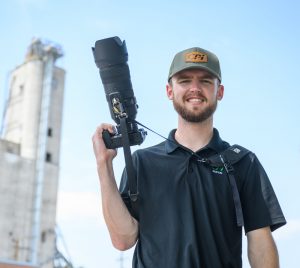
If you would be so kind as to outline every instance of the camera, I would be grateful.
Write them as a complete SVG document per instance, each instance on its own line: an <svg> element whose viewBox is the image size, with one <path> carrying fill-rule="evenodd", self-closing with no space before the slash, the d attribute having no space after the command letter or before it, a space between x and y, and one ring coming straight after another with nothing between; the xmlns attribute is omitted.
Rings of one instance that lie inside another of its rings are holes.
<svg viewBox="0 0 300 268"><path fill-rule="evenodd" d="M99 69L100 76L104 88L112 119L116 122L116 133L112 135L107 131L103 131L102 137L107 148L112 149L118 148L123 146L123 141L120 124L120 121L126 119L126 125L128 136L130 146L135 145L140 145L144 140L147 133L143 129L139 129L135 120L137 113L138 106L132 87L129 68L127 63L128 59L128 54L125 41L122 42L118 36L99 40L95 42L95 46L92 49L96 65Z"/></svg>

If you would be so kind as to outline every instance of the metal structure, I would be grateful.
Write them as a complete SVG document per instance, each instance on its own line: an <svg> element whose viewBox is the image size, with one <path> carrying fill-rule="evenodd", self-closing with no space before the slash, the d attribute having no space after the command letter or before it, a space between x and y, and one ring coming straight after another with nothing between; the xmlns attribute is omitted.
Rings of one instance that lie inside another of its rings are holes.
<svg viewBox="0 0 300 268"><path fill-rule="evenodd" d="M44 62L44 76L43 80L42 93L39 126L38 136L37 153L36 159L35 178L35 193L33 210L32 233L31 260L32 264L39 264L38 257L38 253L40 233L40 223L42 204L43 183L44 179L45 167L45 160L47 140L48 122L51 97L54 64L56 59L62 56L62 53L55 47L50 45L41 47L40 46L41 43L38 43L36 49L42 58Z"/></svg>

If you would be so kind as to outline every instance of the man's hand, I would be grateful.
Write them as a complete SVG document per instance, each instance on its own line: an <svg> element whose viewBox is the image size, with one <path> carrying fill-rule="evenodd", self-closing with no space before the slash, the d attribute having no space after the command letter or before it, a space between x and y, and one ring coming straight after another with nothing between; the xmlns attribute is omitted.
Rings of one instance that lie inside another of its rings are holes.
<svg viewBox="0 0 300 268"><path fill-rule="evenodd" d="M102 136L102 131L107 130L112 134L116 133L115 132L114 126L110 124L100 124L102 125L98 126L92 138L94 152L96 159L96 160L98 167L106 163L111 162L112 162L113 158L117 155L117 150L113 149L107 149L105 145Z"/></svg>

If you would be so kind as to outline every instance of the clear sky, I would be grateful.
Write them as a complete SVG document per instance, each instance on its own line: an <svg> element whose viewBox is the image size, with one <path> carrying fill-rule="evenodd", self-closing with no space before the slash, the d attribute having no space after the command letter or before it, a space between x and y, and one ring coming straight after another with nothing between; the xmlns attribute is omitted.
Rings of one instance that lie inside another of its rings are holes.
<svg viewBox="0 0 300 268"><path fill-rule="evenodd" d="M27 47L33 37L40 37L56 42L62 46L65 56L56 63L66 70L66 75L60 179L57 220L72 260L76 267L96 268L103 267L115 268L120 267L120 253L112 247L101 213L99 184L92 150L91 137L97 125L102 122L112 122L97 69L94 63L91 48L96 40L117 35L126 41L129 54L129 62L134 90L139 106L137 119L165 136L176 126L177 118L172 106L165 93L166 79L170 63L175 53L188 47L199 46L215 52L220 58L225 90L225 95L215 115L215 125L219 130L222 138L233 144L237 143L254 151L266 169L289 224L274 233L279 250L282 267L300 267L299 250L300 228L300 173L298 169L300 157L300 126L299 122L300 108L299 72L300 52L300 6L299 1L288 0L216 1L185 0L161 1L114 0L106 1L11 0L2 2L0 10L0 111L2 111L8 84L8 72L23 62ZM124 165L122 149L114 163L116 178L120 177ZM161 142L161 138L149 133L141 148ZM130 268L132 251L124 252L124 268ZM245 256L244 267L249 267Z"/></svg>

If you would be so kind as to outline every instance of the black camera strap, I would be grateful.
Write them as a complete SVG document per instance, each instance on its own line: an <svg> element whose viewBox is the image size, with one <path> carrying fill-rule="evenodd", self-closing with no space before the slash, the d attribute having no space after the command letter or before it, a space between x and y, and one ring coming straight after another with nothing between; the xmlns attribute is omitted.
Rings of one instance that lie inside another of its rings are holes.
<svg viewBox="0 0 300 268"><path fill-rule="evenodd" d="M136 175L134 169L133 164L130 147L130 143L128 133L126 117L120 117L120 126L122 137L123 149L125 161L127 175L128 179L129 189L128 193L132 203L137 203L138 196L137 181Z"/></svg>
<svg viewBox="0 0 300 268"><path fill-rule="evenodd" d="M240 227L244 225L244 221L243 217L242 206L238 189L235 176L235 171L232 165L236 163L242 159L246 155L250 152L250 151L236 144L229 147L226 150L207 159L203 159L193 152L182 146L176 143L179 147L193 155L199 159L199 161L207 164L211 166L218 167L224 166L228 176L230 185L231 186L234 204L236 216L237 226ZM135 124L136 123L141 126L163 138L175 144L175 142L163 136L151 129L146 126L135 120Z"/></svg>

